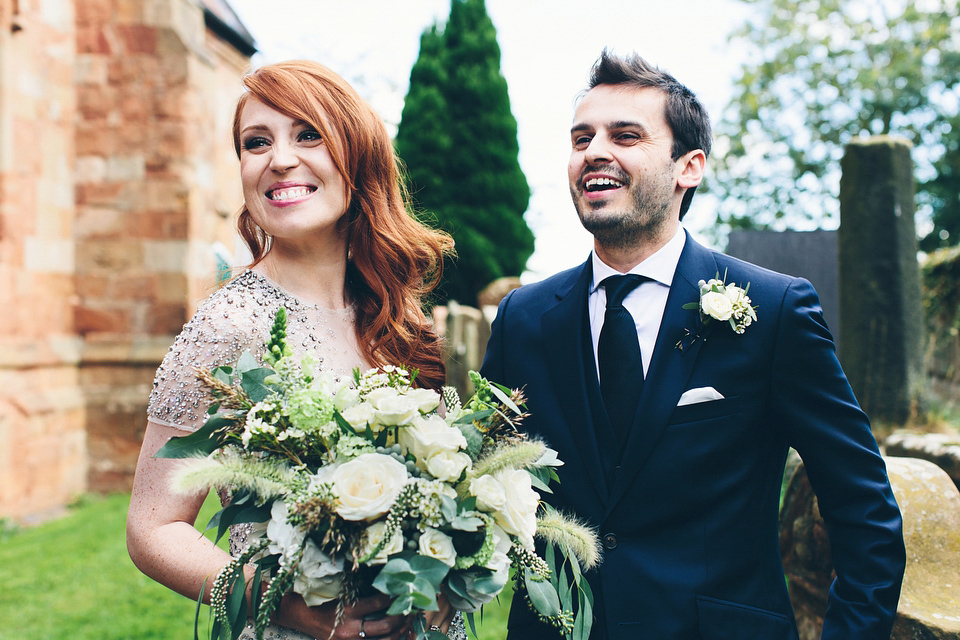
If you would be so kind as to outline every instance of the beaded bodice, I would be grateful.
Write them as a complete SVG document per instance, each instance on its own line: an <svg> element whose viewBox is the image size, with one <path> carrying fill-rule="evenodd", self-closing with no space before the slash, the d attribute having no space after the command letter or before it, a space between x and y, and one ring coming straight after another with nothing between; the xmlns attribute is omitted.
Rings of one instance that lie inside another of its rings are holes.
<svg viewBox="0 0 960 640"><path fill-rule="evenodd" d="M203 302L171 347L156 374L148 408L148 418L160 424L193 431L201 425L212 397L196 376L196 369L232 365L246 349L259 359L265 348L276 310L282 305L287 309L287 339L297 358L309 353L317 359L320 370L331 372L338 378L349 375L355 367L367 368L358 346L354 327L355 309L331 310L302 302L257 272L248 269L224 286Z"/></svg>

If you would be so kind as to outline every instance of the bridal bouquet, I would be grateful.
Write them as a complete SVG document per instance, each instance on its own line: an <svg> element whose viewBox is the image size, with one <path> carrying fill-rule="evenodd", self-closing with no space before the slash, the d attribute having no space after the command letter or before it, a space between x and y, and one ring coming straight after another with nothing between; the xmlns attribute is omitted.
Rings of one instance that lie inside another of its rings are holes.
<svg viewBox="0 0 960 640"><path fill-rule="evenodd" d="M518 432L523 396L470 373L477 393L463 404L451 387L441 393L414 387L416 372L390 366L355 374L351 384L338 385L317 372L309 356L296 363L286 342L286 316L283 307L278 310L262 363L246 352L235 365L197 373L217 398L203 427L194 433L168 442L156 456L187 459L174 477L175 491L192 492L213 488L230 492L230 501L210 522L221 537L230 525L248 523L248 549L220 572L213 585L211 639L237 638L250 617L259 639L284 594L292 590L313 606L336 600L340 616L344 604L376 590L393 597L389 615L438 610L437 597L441 593L473 623L472 614L500 593L512 574L538 616L572 639L588 639L592 615L592 594L581 572L599 561L595 532L541 504L538 496L557 478L554 467L563 464L545 444ZM244 564L256 565L251 612L245 598ZM427 629L422 615L414 625L418 638L431 640L445 636ZM546 542L543 558L535 552L535 536Z"/></svg>

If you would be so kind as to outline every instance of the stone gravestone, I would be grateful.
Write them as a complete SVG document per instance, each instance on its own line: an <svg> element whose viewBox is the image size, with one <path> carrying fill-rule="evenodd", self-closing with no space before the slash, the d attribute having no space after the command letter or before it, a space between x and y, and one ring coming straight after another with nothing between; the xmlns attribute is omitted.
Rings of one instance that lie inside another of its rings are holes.
<svg viewBox="0 0 960 640"><path fill-rule="evenodd" d="M837 231L822 230L803 232L798 231L736 230L730 233L726 253L730 255L781 273L805 278L813 284L820 298L825 320L838 344L839 321Z"/></svg>
<svg viewBox="0 0 960 640"><path fill-rule="evenodd" d="M913 395L912 386L919 378L921 367L922 332L921 287L914 216L913 177L909 143L888 136L854 140L848 145L841 163L842 173L840 188L841 224L839 230L839 268L841 361L860 404L874 421L889 424L901 424L909 417Z"/></svg>
<svg viewBox="0 0 960 640"><path fill-rule="evenodd" d="M896 620L890 640L960 640L960 494L947 474L931 462L910 458L886 458L891 485L903 516L907 563ZM794 470L785 493L780 518L780 548L801 640L819 640L827 604L828 589L834 577L829 541L816 499L801 463Z"/></svg>

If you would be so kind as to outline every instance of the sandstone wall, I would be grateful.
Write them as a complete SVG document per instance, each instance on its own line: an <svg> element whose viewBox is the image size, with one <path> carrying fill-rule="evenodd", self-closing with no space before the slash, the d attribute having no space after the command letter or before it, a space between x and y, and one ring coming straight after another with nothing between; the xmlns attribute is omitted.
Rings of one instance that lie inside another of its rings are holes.
<svg viewBox="0 0 960 640"><path fill-rule="evenodd" d="M230 120L248 58L206 25L203 5L195 0L0 0L0 516L22 519L55 509L83 491L128 488L145 422L145 406L155 368L196 304L216 286L216 246L233 251L233 215L241 204L238 169L230 137Z"/></svg>
<svg viewBox="0 0 960 640"><path fill-rule="evenodd" d="M78 388L79 343L72 331L72 306L75 295L73 272L75 264L73 183L75 151L72 131L77 102L72 86L75 63L75 29L72 3L0 0L0 507L0 515L46 512L86 488L85 468L87 460L83 400Z"/></svg>

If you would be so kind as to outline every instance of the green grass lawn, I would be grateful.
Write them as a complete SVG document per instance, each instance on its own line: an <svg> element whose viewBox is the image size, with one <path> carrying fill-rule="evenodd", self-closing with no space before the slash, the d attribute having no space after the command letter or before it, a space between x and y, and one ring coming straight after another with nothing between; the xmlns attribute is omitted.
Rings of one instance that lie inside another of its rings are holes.
<svg viewBox="0 0 960 640"><path fill-rule="evenodd" d="M134 567L126 551L123 527L130 495L118 494L85 499L64 517L32 528L15 530L0 526L0 640L192 640L195 603L148 579ZM509 598L507 594L501 608L496 601L485 607L482 624L477 627L479 640L499 640L504 637ZM218 507L209 499L198 521L205 523Z"/></svg>

